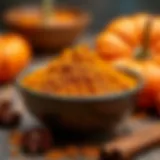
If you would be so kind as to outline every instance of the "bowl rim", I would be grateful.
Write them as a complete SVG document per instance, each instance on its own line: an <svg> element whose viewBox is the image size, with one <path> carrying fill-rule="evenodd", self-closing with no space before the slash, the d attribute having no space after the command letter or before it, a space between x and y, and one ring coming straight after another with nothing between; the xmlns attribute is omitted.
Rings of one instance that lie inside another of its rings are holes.
<svg viewBox="0 0 160 160"><path fill-rule="evenodd" d="M142 89L144 85L144 81L141 75L135 71L132 70L127 68L123 68L123 72L124 71L129 75L135 77L137 80L137 85L132 89L125 91L119 92L121 93L116 93L107 95L103 95L87 96L65 96L67 95L61 96L63 95L49 94L32 90L26 87L21 84L21 81L25 76L26 75L32 72L38 68L43 67L44 63L42 66L42 64L40 65L32 66L32 65L27 67L27 68L22 71L17 77L15 81L15 85L17 89L23 92L25 92L31 95L32 96L37 96L41 98L52 99L61 100L59 101L64 101L69 102L67 101L72 101L77 102L75 101L82 102L94 102L106 100L110 100L115 101L113 100L124 98L133 95L137 93ZM37 67L38 66L40 67Z"/></svg>
<svg viewBox="0 0 160 160"><path fill-rule="evenodd" d="M3 14L3 20L7 25L11 25L17 27L23 28L40 29L47 29L45 30L54 29L68 29L76 27L78 27L89 24L92 20L92 17L90 12L83 9L79 7L63 5L57 5L56 4L55 9L68 10L72 12L77 12L79 14L78 17L74 23L65 24L65 23L60 24L48 25L47 26L43 25L37 25L27 26L21 25L15 21L14 21L10 18L10 14L16 13L16 12L18 13L19 11L26 10L30 8L38 10L40 9L40 5L34 4L24 4L26 5L21 5L13 7L10 8L5 10Z"/></svg>

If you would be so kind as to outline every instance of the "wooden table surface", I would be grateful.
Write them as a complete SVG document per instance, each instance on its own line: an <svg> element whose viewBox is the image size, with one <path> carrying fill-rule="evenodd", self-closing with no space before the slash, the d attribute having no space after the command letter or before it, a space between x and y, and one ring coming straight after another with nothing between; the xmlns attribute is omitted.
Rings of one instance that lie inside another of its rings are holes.
<svg viewBox="0 0 160 160"><path fill-rule="evenodd" d="M1 87L0 92L0 100L5 98L6 99L12 99L14 103L14 108L19 111L22 115L23 118L20 126L19 129L20 130L27 127L40 125L38 121L29 114L25 108L24 104L23 104L21 96L19 95L18 94L15 89L12 85L8 85L8 86ZM9 138L12 131L10 131L0 130L0 160L22 160L22 158L20 156L19 158L17 157L15 158L11 156L11 146L9 142ZM160 160L160 147L158 147L151 150L145 152L136 156L134 160ZM152 121L147 119L143 120L131 119L133 120L129 120L126 124L126 128L130 131L134 131L141 128L150 123L152 123ZM35 59L34 63L41 60L42 57L44 59L43 55L39 58L35 58ZM82 43L85 42L87 42L89 38L88 37L83 39L82 38ZM34 158L23 158L23 160L31 160ZM80 158L76 160L85 160L83 159L85 158ZM86 160L91 160L93 159L84 159ZM38 160L42 159L40 158L38 158ZM49 56L46 59L47 59L51 56Z"/></svg>
<svg viewBox="0 0 160 160"><path fill-rule="evenodd" d="M39 126L40 124L37 120L30 115L25 108L25 107L21 99L20 94L19 96L15 89L12 85L9 85L9 86L2 88L0 93L1 97L0 98L11 99L12 97L14 104L14 108L20 112L23 116L23 118L20 126L18 129L18 130L22 130L27 127L34 126ZM18 159L22 160L21 154L15 156L14 158L11 154L13 152L11 152L13 148L9 141L10 139L10 134L14 132L12 131L8 131L0 130L0 160L9 160L7 159L15 160L13 159L18 160ZM130 132L138 130L152 122L152 120L143 118L143 116L137 116L135 117L137 118L133 117L125 124L125 128ZM155 148L138 155L134 160L159 160L160 154L160 146L159 148ZM76 159L79 160L94 160L93 158L91 159L85 159L81 157L80 159L80 157ZM32 160L32 158L23 157L23 160ZM41 158L44 159L44 158L45 157Z"/></svg>

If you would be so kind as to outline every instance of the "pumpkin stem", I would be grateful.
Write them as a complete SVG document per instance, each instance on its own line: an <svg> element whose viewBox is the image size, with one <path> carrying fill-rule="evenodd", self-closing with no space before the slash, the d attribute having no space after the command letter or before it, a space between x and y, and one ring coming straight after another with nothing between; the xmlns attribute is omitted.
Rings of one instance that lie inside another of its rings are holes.
<svg viewBox="0 0 160 160"><path fill-rule="evenodd" d="M45 25L49 23L51 15L52 17L54 12L53 11L54 7L53 6L53 1L55 0L42 0L42 10L43 20L42 18L43 22L44 26Z"/></svg>
<svg viewBox="0 0 160 160"><path fill-rule="evenodd" d="M136 55L136 59L142 60L143 59L149 58L150 56L149 46L150 42L150 35L152 24L152 19L153 21L152 17L149 17L145 24L142 36L142 42L141 46L137 52Z"/></svg>

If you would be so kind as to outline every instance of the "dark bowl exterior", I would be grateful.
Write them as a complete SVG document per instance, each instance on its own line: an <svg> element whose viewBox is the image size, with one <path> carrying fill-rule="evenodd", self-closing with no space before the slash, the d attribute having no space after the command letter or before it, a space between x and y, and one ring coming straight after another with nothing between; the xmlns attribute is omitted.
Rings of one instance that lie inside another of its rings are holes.
<svg viewBox="0 0 160 160"><path fill-rule="evenodd" d="M45 123L42 117L45 115L50 116L62 127L69 129L67 130L88 131L105 131L112 132L117 127L131 114L134 104L136 96L138 92L143 86L142 79L135 73L131 72L127 70L128 73L134 77L137 78L138 84L136 88L130 91L111 96L105 96L107 95L102 96L88 97L64 97L48 95L43 94L34 92L21 86L20 83L24 76L29 73L28 71L23 73L17 80L16 85L21 94L28 109L31 113L40 119ZM52 125L54 122L51 121L50 124Z"/></svg>
<svg viewBox="0 0 160 160"><path fill-rule="evenodd" d="M63 101L53 98L40 97L35 95L29 94L24 90L20 90L22 95L24 99L24 101L29 111L34 115L36 115L36 117L40 117L44 115L49 115L53 116L60 125L64 127L72 130L87 131L99 131L103 130L110 131L110 132L127 117L129 116L133 108L133 103L135 99L135 94L125 96L125 97L118 98L113 100L103 99L99 101L87 101L89 102L81 101Z"/></svg>

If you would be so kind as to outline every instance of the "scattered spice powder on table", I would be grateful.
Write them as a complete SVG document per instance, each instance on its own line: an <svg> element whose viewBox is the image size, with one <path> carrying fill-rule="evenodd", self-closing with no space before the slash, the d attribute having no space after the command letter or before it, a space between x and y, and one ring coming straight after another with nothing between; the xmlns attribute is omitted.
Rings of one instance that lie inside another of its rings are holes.
<svg viewBox="0 0 160 160"><path fill-rule="evenodd" d="M74 160L78 158L79 157L85 157L87 159L97 160L99 155L99 150L98 146L89 146L85 145L80 147L73 145L68 145L68 146L60 148L54 147L53 145L53 149L50 150L41 157L45 160L51 160L55 159L56 160L64 158L68 158L67 157ZM16 130L17 131L13 131L11 135L9 140L11 149L11 157L13 158L22 157L21 146L22 144L21 140L23 136L23 132ZM24 157L25 159L25 155L23 153Z"/></svg>

